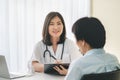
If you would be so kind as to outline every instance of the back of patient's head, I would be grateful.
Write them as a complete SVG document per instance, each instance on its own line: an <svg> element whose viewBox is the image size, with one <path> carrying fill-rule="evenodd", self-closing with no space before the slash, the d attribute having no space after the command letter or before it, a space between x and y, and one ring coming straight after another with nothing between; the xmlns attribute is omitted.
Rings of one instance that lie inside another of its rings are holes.
<svg viewBox="0 0 120 80"><path fill-rule="evenodd" d="M96 18L92 17L83 17L85 18L81 18L74 23L72 29L72 31L75 35L77 41L81 40L85 40L92 48L103 48L105 44L106 40L106 34L103 24L100 22L101 21Z"/></svg>

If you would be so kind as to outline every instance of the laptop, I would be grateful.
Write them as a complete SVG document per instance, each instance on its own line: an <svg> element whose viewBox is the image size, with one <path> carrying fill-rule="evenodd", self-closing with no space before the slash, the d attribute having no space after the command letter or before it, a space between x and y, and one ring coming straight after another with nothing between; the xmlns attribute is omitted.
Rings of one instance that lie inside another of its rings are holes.
<svg viewBox="0 0 120 80"><path fill-rule="evenodd" d="M8 69L5 57L6 56L0 55L0 77L3 78L10 79L14 79L22 77L26 76L24 75L20 75L10 74Z"/></svg>
<svg viewBox="0 0 120 80"><path fill-rule="evenodd" d="M58 73L53 67L58 66L60 69L60 65L61 65L65 68L68 69L69 65L69 63L63 63L59 64L44 64L44 73L56 75L62 75Z"/></svg>

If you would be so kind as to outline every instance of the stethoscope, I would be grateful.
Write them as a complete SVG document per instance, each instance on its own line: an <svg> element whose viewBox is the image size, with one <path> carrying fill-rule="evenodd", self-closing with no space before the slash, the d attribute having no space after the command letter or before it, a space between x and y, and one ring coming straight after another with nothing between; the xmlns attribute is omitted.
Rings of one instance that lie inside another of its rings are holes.
<svg viewBox="0 0 120 80"><path fill-rule="evenodd" d="M51 57L56 60L57 60L51 53L48 49L47 45L46 44L46 49L43 54L44 62L45 60L46 55L48 52L50 59ZM61 59L62 61L64 49L64 42L63 44L61 56L60 60Z"/></svg>

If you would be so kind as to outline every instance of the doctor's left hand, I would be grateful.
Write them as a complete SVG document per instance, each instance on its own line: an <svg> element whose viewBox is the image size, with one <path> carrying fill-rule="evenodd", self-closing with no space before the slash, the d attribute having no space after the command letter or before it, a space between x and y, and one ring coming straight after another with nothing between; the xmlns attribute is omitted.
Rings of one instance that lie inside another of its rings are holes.
<svg viewBox="0 0 120 80"><path fill-rule="evenodd" d="M54 62L55 64L59 64L62 63L62 60L55 60Z"/></svg>
<svg viewBox="0 0 120 80"><path fill-rule="evenodd" d="M58 66L52 67L58 72L60 73L58 74L65 75L66 75L68 71L68 70L63 67L61 64L58 68Z"/></svg>

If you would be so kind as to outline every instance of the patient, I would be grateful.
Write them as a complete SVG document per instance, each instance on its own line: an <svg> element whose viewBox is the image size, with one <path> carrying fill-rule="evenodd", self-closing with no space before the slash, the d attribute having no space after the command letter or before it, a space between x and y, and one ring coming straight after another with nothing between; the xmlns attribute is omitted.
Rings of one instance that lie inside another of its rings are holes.
<svg viewBox="0 0 120 80"><path fill-rule="evenodd" d="M77 43L77 46L78 44L80 50L83 55L83 57L78 59L71 63L71 64L68 70L68 74L66 75L65 80L80 80L81 78L84 74L99 73L113 71L119 69L120 69L120 65L119 62L115 56L106 52L105 53L104 46L106 42L106 32L103 25L97 18L91 17L85 17L80 19L75 22L72 28L72 32L74 33Z"/></svg>

